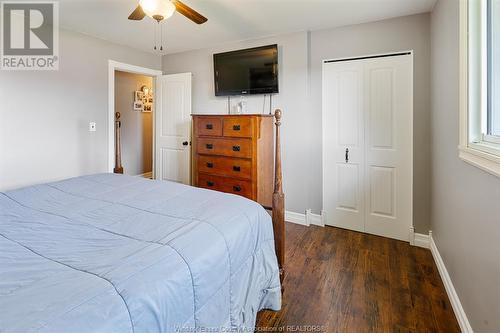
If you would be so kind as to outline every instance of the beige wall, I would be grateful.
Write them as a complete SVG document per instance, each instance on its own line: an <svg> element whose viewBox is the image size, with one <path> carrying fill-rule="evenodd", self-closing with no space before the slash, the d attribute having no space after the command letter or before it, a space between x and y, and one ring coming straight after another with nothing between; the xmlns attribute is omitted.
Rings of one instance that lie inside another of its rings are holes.
<svg viewBox="0 0 500 333"><path fill-rule="evenodd" d="M439 0L431 16L432 56L431 55L432 91L432 213L431 226L435 242L473 329L476 332L500 332L500 179L466 163L458 158L459 126L459 0Z"/></svg>
<svg viewBox="0 0 500 333"><path fill-rule="evenodd" d="M140 175L152 171L153 147L152 127L153 123L153 112L146 112L134 111L133 107L134 97L134 91L140 90L142 86L153 87L153 79L147 76L117 71L115 73L115 111L121 113L121 132L122 154L122 164L124 168L124 173L130 175Z"/></svg>
<svg viewBox="0 0 500 333"><path fill-rule="evenodd" d="M37 183L100 172L108 172L108 59L154 69L161 69L161 57L80 34L61 30L60 35L60 71L0 71L0 174L0 190L4 190ZM89 132L90 121L97 123L97 132Z"/></svg>
<svg viewBox="0 0 500 333"><path fill-rule="evenodd" d="M279 72L280 78L280 94L275 96L273 106L284 108L283 130L284 189L286 194L286 210L302 213L309 208L318 214L322 207L322 153L321 130L321 68L323 59L375 54L406 50L414 50L415 81L414 108L414 168L415 172L414 187L414 222L417 232L427 233L429 229L430 211L430 92L429 84L430 30L430 14L421 14L377 22L362 24L327 30L304 32L224 45L217 47L163 56L163 70L167 73L193 72L193 113L227 113L227 99L214 97L213 78L213 53L274 43L279 44L280 60ZM269 105L262 96L248 97L248 111L255 113L267 112ZM239 98L235 98L234 103L238 102Z"/></svg>

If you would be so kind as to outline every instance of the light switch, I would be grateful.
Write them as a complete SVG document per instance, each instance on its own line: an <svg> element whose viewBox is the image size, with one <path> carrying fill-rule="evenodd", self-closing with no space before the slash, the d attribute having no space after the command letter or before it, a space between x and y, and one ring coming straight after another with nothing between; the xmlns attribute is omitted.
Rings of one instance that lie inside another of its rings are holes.
<svg viewBox="0 0 500 333"><path fill-rule="evenodd" d="M89 132L96 132L96 122L90 122L89 125Z"/></svg>

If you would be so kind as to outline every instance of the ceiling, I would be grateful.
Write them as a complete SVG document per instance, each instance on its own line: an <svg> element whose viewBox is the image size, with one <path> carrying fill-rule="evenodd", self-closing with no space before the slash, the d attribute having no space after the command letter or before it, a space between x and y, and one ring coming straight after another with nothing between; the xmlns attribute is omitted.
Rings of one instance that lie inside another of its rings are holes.
<svg viewBox="0 0 500 333"><path fill-rule="evenodd" d="M177 12L164 23L166 33L164 54L204 48L229 42L256 38L292 32L322 29L374 21L395 17L427 12L431 11L437 0L228 0L181 0L208 18L208 22L202 25L196 25ZM137 5L139 0L60 0L60 28L79 32L106 40L153 53L155 22L148 17L141 21L130 21L126 19Z"/></svg>

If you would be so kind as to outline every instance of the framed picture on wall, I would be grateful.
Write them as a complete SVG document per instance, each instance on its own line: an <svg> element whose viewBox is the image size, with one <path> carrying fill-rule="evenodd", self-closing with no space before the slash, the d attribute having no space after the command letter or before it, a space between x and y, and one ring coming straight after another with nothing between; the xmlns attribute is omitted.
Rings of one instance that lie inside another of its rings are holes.
<svg viewBox="0 0 500 333"><path fill-rule="evenodd" d="M142 101L143 100L138 100L140 101L134 101L133 107L134 109L134 111L144 111L144 105Z"/></svg>
<svg viewBox="0 0 500 333"><path fill-rule="evenodd" d="M135 91L134 94L134 101L136 102L140 101L142 102L145 97L144 92L140 91Z"/></svg>

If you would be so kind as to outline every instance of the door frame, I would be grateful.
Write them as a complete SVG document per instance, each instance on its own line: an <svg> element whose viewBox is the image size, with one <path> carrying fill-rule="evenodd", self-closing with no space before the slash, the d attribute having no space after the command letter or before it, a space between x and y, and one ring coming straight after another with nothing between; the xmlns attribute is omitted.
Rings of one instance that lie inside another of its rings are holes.
<svg viewBox="0 0 500 333"><path fill-rule="evenodd" d="M115 162L115 72L118 71L149 76L153 78L153 91L156 92L157 80L159 76L163 75L163 71L133 65L112 60L108 60L108 114L107 121L108 143L108 156L107 171L112 174ZM153 167L152 171L154 176L155 150L156 152L155 135L155 131L154 124L155 126L156 102L156 98L157 94L155 92L155 103L153 103L153 115L152 119L153 123Z"/></svg>
<svg viewBox="0 0 500 333"><path fill-rule="evenodd" d="M330 62L341 61L351 61L368 59L373 58L397 56L403 55L405 54L410 56L411 64L411 95L412 101L410 111L410 117L411 121L410 128L411 139L410 156L411 156L410 171L412 176L410 184L411 192L410 190L411 206L410 204L411 218L408 226L408 240L413 246L414 240L414 222L413 218L414 204L414 128L414 74L415 70L414 65L414 50L404 50L373 54L362 55L346 57L330 58L322 60L322 69L321 73L323 82L324 65ZM324 134L325 128L324 117L325 109L323 103L323 96L322 99L321 115L322 119L322 178L324 180L324 174L326 169L325 164L325 139ZM324 200L325 190L325 184L322 180L322 201Z"/></svg>

